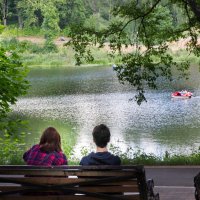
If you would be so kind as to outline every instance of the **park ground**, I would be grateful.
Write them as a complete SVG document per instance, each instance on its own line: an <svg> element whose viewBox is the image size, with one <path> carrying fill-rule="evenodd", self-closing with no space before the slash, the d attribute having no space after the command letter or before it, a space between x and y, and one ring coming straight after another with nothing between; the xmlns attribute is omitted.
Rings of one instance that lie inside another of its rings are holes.
<svg viewBox="0 0 200 200"><path fill-rule="evenodd" d="M147 179L151 179L151 177L154 181L154 191L159 193L160 197L160 200L195 200L194 191L195 193L194 182L194 178L200 171L200 166L145 166L146 175Z"/></svg>
<svg viewBox="0 0 200 200"><path fill-rule="evenodd" d="M181 49L186 49L187 43L189 42L189 38L187 39L180 39L180 40L175 42L171 42L170 47L171 50L173 51L177 51ZM31 36L20 36L16 38L20 41L29 41L33 43L40 44L44 44L45 40L43 37ZM62 36L60 37L56 37L58 38L54 39L54 42L56 45L61 47L71 39L67 37L62 37ZM129 47L123 50L126 52L130 52L133 48L134 47ZM105 50L109 51L109 49L108 44L105 44ZM199 42L200 44L200 40L199 38Z"/></svg>

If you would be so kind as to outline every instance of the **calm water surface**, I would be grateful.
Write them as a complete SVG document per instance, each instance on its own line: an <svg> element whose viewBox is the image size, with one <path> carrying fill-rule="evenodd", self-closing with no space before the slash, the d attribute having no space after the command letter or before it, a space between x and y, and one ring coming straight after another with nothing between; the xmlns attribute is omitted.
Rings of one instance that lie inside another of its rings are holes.
<svg viewBox="0 0 200 200"><path fill-rule="evenodd" d="M177 80L169 84L165 81L160 80L160 88L156 91L147 90L146 95L148 101L139 106L133 101L128 100L134 97L135 91L131 86L119 84L115 73L110 67L71 67L73 68L43 69L32 69L29 75L29 79L32 85L27 96L20 99L14 108L14 112L22 115L29 119L32 126L29 143L33 143L37 141L43 129L52 125L56 127L61 133L66 143L73 144L78 155L83 147L92 148L91 133L94 126L101 123L107 124L111 131L112 137L111 143L118 147L124 152L128 146L136 150L141 149L148 153L153 153L157 155L162 155L166 151L177 153L187 153L197 149L200 145L200 99L199 74L193 70L190 78L187 82L183 81ZM173 90L180 89L185 89L185 87L190 89L195 95L193 98L184 100L180 99L171 99L170 94Z"/></svg>

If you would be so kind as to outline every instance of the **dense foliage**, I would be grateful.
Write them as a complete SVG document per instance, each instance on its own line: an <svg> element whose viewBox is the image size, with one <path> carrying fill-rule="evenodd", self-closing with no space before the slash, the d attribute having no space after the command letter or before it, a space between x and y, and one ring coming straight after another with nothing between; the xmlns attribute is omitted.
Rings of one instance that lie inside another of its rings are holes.
<svg viewBox="0 0 200 200"><path fill-rule="evenodd" d="M5 49L1 48L0 51L0 80L1 84L0 89L1 93L0 100L0 117L4 116L8 112L10 108L10 104L14 104L19 96L25 93L27 88L27 81L25 80L26 74L26 68L23 66L19 60L18 56L14 53L10 52L7 52Z"/></svg>
<svg viewBox="0 0 200 200"><path fill-rule="evenodd" d="M17 163L17 160L19 160L19 153L21 149L17 147L21 145L24 138L24 133L20 130L27 123L19 119L12 118L8 116L10 110L10 106L16 103L18 97L26 93L28 86L28 81L26 80L27 70L20 61L18 55L10 48L4 47L1 43L0 50L0 107L0 142L1 162L5 164L8 160L12 160ZM2 31L4 26L0 26L0 34ZM15 153L14 155L10 153L15 148ZM19 138L22 141L19 145Z"/></svg>
<svg viewBox="0 0 200 200"><path fill-rule="evenodd" d="M28 81L26 80L27 70L20 61L20 60L17 54L9 48L4 48L1 43L0 52L0 104L0 133L11 133L13 132L13 128L17 126L17 122L15 119L14 121L7 118L7 114L9 113L11 105L16 103L18 97L26 93L26 91L28 87ZM0 26L1 32L3 29L3 25L1 28Z"/></svg>

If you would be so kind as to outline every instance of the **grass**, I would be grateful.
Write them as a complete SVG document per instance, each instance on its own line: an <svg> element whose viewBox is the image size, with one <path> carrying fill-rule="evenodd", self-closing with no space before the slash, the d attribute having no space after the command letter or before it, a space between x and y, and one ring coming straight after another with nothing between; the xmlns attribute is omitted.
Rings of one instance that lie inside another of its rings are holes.
<svg viewBox="0 0 200 200"><path fill-rule="evenodd" d="M188 52L184 49L180 49L180 50L172 52L170 52L172 56L173 56L175 61L177 62L188 61L192 63L193 64L199 64L200 62L200 58L194 55L194 53L190 53Z"/></svg>
<svg viewBox="0 0 200 200"><path fill-rule="evenodd" d="M21 42L16 39L17 36L26 36L33 35L33 33L38 33L33 36L41 36L40 30L35 29L31 30L26 29L22 30L11 28L10 30L8 27L1 38L1 43L5 47L17 51L21 55L22 61L26 66L36 67L40 66L44 67L71 66L75 66L74 50L70 47L65 47L58 44L56 52L50 52L46 50L44 44L39 44L33 43L29 41L21 41ZM98 49L94 46L91 50L92 54L94 57L94 61L90 62L89 64L94 65L107 65L113 63L120 63L121 57L117 55L113 58L109 56L107 51L102 49ZM200 64L200 58L191 53L189 54L185 49L181 49L178 51L172 51L168 52L174 57L175 62L189 61L193 64ZM83 60L83 66L89 63ZM16 30L21 32L14 33Z"/></svg>
<svg viewBox="0 0 200 200"><path fill-rule="evenodd" d="M22 62L26 65L32 67L36 66L53 67L62 66L62 65L66 66L70 65L74 65L74 61L66 55L62 53L47 53L45 54L41 53L37 54L31 53L25 53L27 54L23 54L21 58L22 58Z"/></svg>
<svg viewBox="0 0 200 200"><path fill-rule="evenodd" d="M3 37L11 37L26 36L42 36L43 38L44 34L44 31L40 28L36 27L26 28L21 29L15 26L10 25L8 26L4 29L4 30L2 34Z"/></svg>
<svg viewBox="0 0 200 200"><path fill-rule="evenodd" d="M49 67L66 66L75 66L76 62L75 58L74 57L74 52L72 48L68 47L60 47L57 53L34 53L26 52L22 54L21 53L22 62L28 66L32 67L37 66ZM96 48L93 48L94 56L94 61L89 63L91 65L104 65L112 63L115 63L115 60L118 58L114 59L113 59L107 55L105 51L101 50L97 50ZM84 61L82 65L88 65L88 63Z"/></svg>
<svg viewBox="0 0 200 200"><path fill-rule="evenodd" d="M180 154L171 154L167 152L166 153L163 157L159 157L153 154L147 154L143 152L139 151L137 152L136 152L132 158L129 158L125 155L127 154L121 154L122 162L124 164L133 164L152 165L199 165L200 163L200 153L198 152L194 152L188 155Z"/></svg>
<svg viewBox="0 0 200 200"><path fill-rule="evenodd" d="M67 47L58 46L58 52L54 53L45 52L43 44L36 44L29 42L25 41L21 42L16 42L16 40L10 40L10 38L25 37L27 36L44 38L44 32L42 29L35 27L20 29L16 27L11 25L6 27L1 37L4 39L4 44L8 45L10 42L10 46L15 46L21 52L22 60L26 65L34 67L35 66L51 67L54 66L74 66L76 62L74 56L74 49ZM94 48L91 49L94 59L90 64L105 65L112 63L119 63L121 59L119 55L114 58L108 56L106 51L101 49ZM193 64L200 64L200 57L195 56L193 53L188 53L185 49L181 49L177 51L170 51L169 53L173 56L175 61L180 62L185 61L189 61ZM62 35L68 37L63 31ZM89 63L83 62L84 65Z"/></svg>
<svg viewBox="0 0 200 200"><path fill-rule="evenodd" d="M129 147L126 151L127 152L122 152L119 147L118 147L111 145L110 148L110 152L120 157L123 165L146 165L150 166L163 165L199 165L200 163L200 151L194 151L190 154L187 155L183 154L175 154L168 152L166 152L164 156L160 156L160 157L153 154L148 154L143 151L138 149L136 151ZM23 160L22 161L22 156L25 151L25 148L24 143L19 144L21 143L20 142L15 140L13 141L7 139L6 143L3 143L1 139L0 141L1 145L0 150L1 151L0 158L0 163L1 165L8 164L6 165L12 164L10 165L19 164L25 164ZM67 156L69 165L78 165L80 161L80 159L74 156L73 147L70 147L66 145L63 145L63 151ZM92 150L85 148L83 148L81 152L81 157L87 155ZM18 149L16 150L12 151L14 150L12 149Z"/></svg>
<svg viewBox="0 0 200 200"><path fill-rule="evenodd" d="M140 149L134 150L130 147L124 152L121 151L119 145L118 147L111 145L110 146L110 151L114 154L119 156L121 160L123 165L146 165L150 166L163 165L199 165L200 163L200 150L196 151L194 151L190 154L186 155L187 154L176 154L168 152L165 152L165 155L161 156L157 156L154 154L148 154L144 152L144 151ZM71 155L70 165L71 164L79 164L79 160ZM83 156L87 155L92 150L85 148L83 148L81 154Z"/></svg>
<svg viewBox="0 0 200 200"><path fill-rule="evenodd" d="M29 41L18 41L15 37L7 38L2 37L1 42L2 46L7 49L16 51L21 57L22 62L26 65L30 67L34 67L41 66L46 68L47 67L68 66L75 66L76 61L74 57L74 51L71 47L57 46L57 50L51 52L47 51L44 45L45 44L39 44L33 43ZM92 49L92 53L94 57L94 59L95 60L88 64L94 65L104 65L117 62L118 56L114 59L107 55L107 52L93 47ZM89 65L87 64L89 63L83 61L83 65Z"/></svg>
<svg viewBox="0 0 200 200"><path fill-rule="evenodd" d="M152 153L148 154L143 151L144 150L139 149L135 150L130 147L129 146L125 152L122 152L119 147L116 147L111 145L111 152L117 155L121 158L123 164L129 164L154 165L199 165L200 163L200 151L194 151L193 149L193 152L189 154L184 154L178 153L178 154L166 151L164 155L162 156L156 156L156 155Z"/></svg>

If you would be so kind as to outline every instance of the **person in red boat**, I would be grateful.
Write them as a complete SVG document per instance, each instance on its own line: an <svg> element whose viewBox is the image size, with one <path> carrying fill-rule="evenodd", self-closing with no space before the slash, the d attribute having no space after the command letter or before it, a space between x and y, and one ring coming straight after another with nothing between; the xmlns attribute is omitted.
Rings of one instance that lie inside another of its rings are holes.
<svg viewBox="0 0 200 200"><path fill-rule="evenodd" d="M40 165L44 166L61 165L67 165L67 159L65 155L62 151L61 146L61 139L59 134L55 128L53 127L48 127L43 133L40 139L40 140L39 144L33 145L29 150L24 153L23 158L25 162L29 165Z"/></svg>
<svg viewBox="0 0 200 200"><path fill-rule="evenodd" d="M181 96L181 93L177 91L177 92L174 93L174 95L179 96Z"/></svg>
<svg viewBox="0 0 200 200"><path fill-rule="evenodd" d="M179 97L177 98L181 97L186 98L191 98L193 95L193 93L186 90L180 90L182 91L177 91L172 93L171 96L172 97Z"/></svg>

